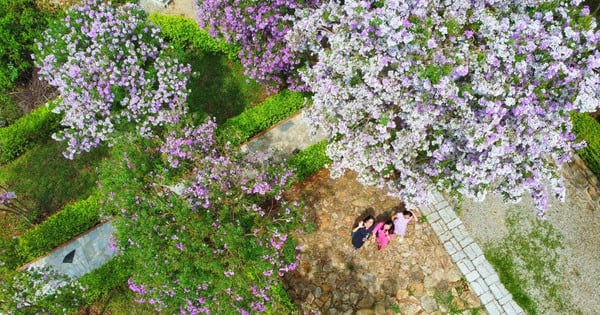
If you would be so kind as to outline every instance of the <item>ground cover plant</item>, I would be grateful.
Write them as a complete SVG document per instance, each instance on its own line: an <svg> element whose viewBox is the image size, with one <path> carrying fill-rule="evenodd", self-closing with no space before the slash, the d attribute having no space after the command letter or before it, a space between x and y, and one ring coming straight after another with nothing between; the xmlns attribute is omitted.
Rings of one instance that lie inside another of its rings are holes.
<svg viewBox="0 0 600 315"><path fill-rule="evenodd" d="M198 127L188 126L177 126L160 141L143 143L127 142L124 156L117 156L106 171L112 174L109 181L102 181L103 190L110 196L103 210L122 215L119 225L119 248L134 261L134 273L128 281L130 289L136 293L138 302L147 303L159 310L189 314L204 312L245 313L270 312L289 312L291 305L280 283L280 277L287 271L295 268L297 251L294 243L287 234L294 225L296 212L294 205L283 202L280 197L292 173L277 165L271 165L265 156L249 156L218 145L214 132L216 124L210 120ZM177 183L184 186L177 194L165 187ZM188 175L182 180L180 176L185 168ZM160 149L153 149L152 143Z"/></svg>

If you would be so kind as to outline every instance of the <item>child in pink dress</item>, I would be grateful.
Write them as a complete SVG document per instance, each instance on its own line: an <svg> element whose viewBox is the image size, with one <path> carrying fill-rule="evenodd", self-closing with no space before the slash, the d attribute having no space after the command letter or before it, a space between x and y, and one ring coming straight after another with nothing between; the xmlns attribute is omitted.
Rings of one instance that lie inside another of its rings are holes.
<svg viewBox="0 0 600 315"><path fill-rule="evenodd" d="M412 211L404 210L404 211L396 213L396 214L392 216L392 218L394 226L394 234L396 234L402 237L405 235L408 223L414 218Z"/></svg>
<svg viewBox="0 0 600 315"><path fill-rule="evenodd" d="M388 244L392 239L394 231L394 224L392 220L390 220L383 222L379 222L375 227L373 231L373 235L378 244L378 250L380 250L388 245Z"/></svg>

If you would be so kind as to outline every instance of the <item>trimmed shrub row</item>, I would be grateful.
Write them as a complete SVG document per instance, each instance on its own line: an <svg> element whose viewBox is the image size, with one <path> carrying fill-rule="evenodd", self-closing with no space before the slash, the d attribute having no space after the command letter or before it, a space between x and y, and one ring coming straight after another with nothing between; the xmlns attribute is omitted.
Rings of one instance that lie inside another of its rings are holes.
<svg viewBox="0 0 600 315"><path fill-rule="evenodd" d="M217 135L219 142L224 143L228 141L234 146L239 145L249 139L253 136L271 127L280 121L289 117L304 107L307 103L307 94L285 90L277 94L268 98L260 104L246 110L239 115L229 119L217 129Z"/></svg>
<svg viewBox="0 0 600 315"><path fill-rule="evenodd" d="M86 301L90 304L103 298L110 296L111 290L120 286L124 286L128 279L133 273L133 266L130 260L126 256L120 255L113 258L105 264L78 279L80 283L86 287L85 296Z"/></svg>
<svg viewBox="0 0 600 315"><path fill-rule="evenodd" d="M295 174L298 181L302 181L331 162L329 158L326 154L327 141L323 140L310 146L304 150L293 156L287 161L287 165L294 169L295 169Z"/></svg>
<svg viewBox="0 0 600 315"><path fill-rule="evenodd" d="M217 53L224 53L230 59L236 59L239 51L239 48L224 41L214 39L193 20L187 17L181 16L176 16L153 13L148 18L148 20L158 26L167 40L178 50L187 50L193 48L206 52Z"/></svg>
<svg viewBox="0 0 600 315"><path fill-rule="evenodd" d="M580 149L577 153L594 174L600 179L600 123L599 123L587 113L575 113L570 116L573 124L573 130L577 137L577 140L582 140L586 141L587 145L585 148Z"/></svg>
<svg viewBox="0 0 600 315"><path fill-rule="evenodd" d="M57 131L60 125L60 115L51 112L55 101L51 101L45 106L40 107L28 114L15 121L12 125L0 129L0 163L6 163L14 159L36 144L47 139L53 132Z"/></svg>
<svg viewBox="0 0 600 315"><path fill-rule="evenodd" d="M45 254L56 247L68 241L74 237L88 230L94 226L99 222L99 212L100 204L98 195L92 195L86 199L67 205L59 212L51 216L41 224L30 229L22 235L17 238L17 250L23 264L40 256Z"/></svg>

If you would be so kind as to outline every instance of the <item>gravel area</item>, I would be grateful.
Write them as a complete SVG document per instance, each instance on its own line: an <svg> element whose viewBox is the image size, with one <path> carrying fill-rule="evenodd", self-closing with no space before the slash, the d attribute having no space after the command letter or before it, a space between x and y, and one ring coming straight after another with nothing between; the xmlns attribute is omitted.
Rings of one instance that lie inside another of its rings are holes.
<svg viewBox="0 0 600 315"><path fill-rule="evenodd" d="M584 314L597 314L600 309L600 253L600 210L598 192L600 188L596 179L591 177L589 170L580 164L565 167L564 173L566 180L567 198L564 204L555 199L550 199L550 207L546 214L546 219L557 230L562 234L564 248L558 251L563 272L564 294L574 307ZM531 198L525 198L517 204L505 204L501 198L496 196L490 196L483 202L479 203L464 201L460 216L466 226L481 246L501 240L506 234L505 217L508 211L515 210L526 214L534 220L535 212ZM544 301L540 300L537 304L544 305Z"/></svg>

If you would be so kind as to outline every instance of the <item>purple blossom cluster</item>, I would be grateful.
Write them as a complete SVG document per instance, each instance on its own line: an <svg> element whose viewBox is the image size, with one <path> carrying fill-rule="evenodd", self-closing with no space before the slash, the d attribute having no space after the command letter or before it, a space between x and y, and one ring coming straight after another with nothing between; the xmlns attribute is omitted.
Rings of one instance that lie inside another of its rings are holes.
<svg viewBox="0 0 600 315"><path fill-rule="evenodd" d="M597 49L600 38L595 19L579 0L533 1L405 1L393 0L381 2L351 0L342 2L330 2L315 10L303 10L288 37L288 44L299 54L310 53L318 58L301 75L314 94L314 103L308 112L313 125L325 131L330 141L327 152L334 162L332 174L337 177L346 169L355 170L363 183L384 187L413 205L427 203L430 188L481 200L490 192L502 194L509 200L517 200L524 194L531 194L541 217L547 206L548 194L553 193L562 199L566 195L561 175L561 167L581 144L576 143L569 117L572 111L591 112L600 106L600 54Z"/></svg>
<svg viewBox="0 0 600 315"><path fill-rule="evenodd" d="M67 128L55 134L54 138L67 143L66 157L72 159L76 154L89 151L104 142L110 141L115 135L115 131L134 124L137 132L147 137L152 135L153 127L176 123L185 112L186 88L190 67L171 57L157 27L146 21L146 15L139 6L131 4L116 8L100 0L89 0L71 7L63 20L53 24L37 43L37 52L34 58L41 77L59 90L62 100L55 108L54 112L64 114L61 124Z"/></svg>
<svg viewBox="0 0 600 315"><path fill-rule="evenodd" d="M286 86L293 90L301 90L305 88L297 75L296 69L301 65L301 56L293 52L287 45L286 36L290 31L296 18L294 13L297 9L319 6L320 0L277 0L273 1L239 0L230 1L218 0L198 1L196 9L199 24L203 28L207 28L211 36L221 36L229 42L240 46L239 58L245 69L247 75L261 82L280 88Z"/></svg>
<svg viewBox="0 0 600 315"><path fill-rule="evenodd" d="M5 192L0 193L0 206L6 206L10 205L12 200L17 198L15 192L7 191Z"/></svg>

